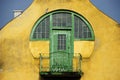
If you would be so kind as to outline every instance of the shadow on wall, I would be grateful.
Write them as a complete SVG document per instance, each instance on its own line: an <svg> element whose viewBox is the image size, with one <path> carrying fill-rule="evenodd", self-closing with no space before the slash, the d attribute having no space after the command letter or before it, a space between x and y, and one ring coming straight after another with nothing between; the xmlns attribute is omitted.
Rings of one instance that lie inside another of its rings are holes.
<svg viewBox="0 0 120 80"><path fill-rule="evenodd" d="M0 72L3 67L3 63L4 64L2 59L0 59Z"/></svg>
<svg viewBox="0 0 120 80"><path fill-rule="evenodd" d="M80 80L80 78L70 77L46 77L39 79L40 80Z"/></svg>
<svg viewBox="0 0 120 80"><path fill-rule="evenodd" d="M119 29L120 28L120 24L118 24Z"/></svg>
<svg viewBox="0 0 120 80"><path fill-rule="evenodd" d="M3 72L3 62L0 61L0 73ZM1 75L0 77L1 79Z"/></svg>

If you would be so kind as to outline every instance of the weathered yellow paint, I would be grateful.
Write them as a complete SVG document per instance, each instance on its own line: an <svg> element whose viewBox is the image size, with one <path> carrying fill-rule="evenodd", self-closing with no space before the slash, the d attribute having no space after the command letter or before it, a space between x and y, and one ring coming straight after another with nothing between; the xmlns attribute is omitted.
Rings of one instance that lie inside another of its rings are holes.
<svg viewBox="0 0 120 80"><path fill-rule="evenodd" d="M80 53L81 54L83 58L89 58L92 53L94 49L94 41L74 41L74 53Z"/></svg>
<svg viewBox="0 0 120 80"><path fill-rule="evenodd" d="M47 58L46 59L42 59L41 61L42 69L40 67L40 71L43 72L47 72L48 71L49 73L50 69L49 71L50 67L50 61L49 60L51 59Z"/></svg>
<svg viewBox="0 0 120 80"><path fill-rule="evenodd" d="M40 54L45 54L49 55L49 41L30 41L30 46L29 46L32 54L34 58L39 58L40 56Z"/></svg>
<svg viewBox="0 0 120 80"><path fill-rule="evenodd" d="M92 53L94 49L94 41L74 41L74 53L80 53L81 54L83 58L89 58ZM40 54L48 54L48 56L50 51L48 50L50 50L49 47L50 46L49 41L30 41L30 47L29 45L32 54L34 58L39 58L40 56Z"/></svg>
<svg viewBox="0 0 120 80"><path fill-rule="evenodd" d="M87 59L83 59L82 66L82 70L84 73L81 80L119 80L120 78L120 48L119 50L120 44L120 26L114 21L104 14L91 4L89 0L34 0L30 7L21 15L16 18L8 23L0 32L0 80L39 80L39 59L36 59L39 57L39 53L49 51L49 42L47 42L47 41L43 43L42 41L33 42L29 40L31 31L33 26L38 19L44 14L51 11L59 9L65 9L74 11L80 14L86 18L90 23L91 24L95 34L95 43L90 41L91 42L83 42L85 41L77 42L79 41L74 42L74 48L76 53L80 51L80 52L83 56L87 56ZM46 48L46 50L44 49L42 48ZM80 46L77 48L75 47Z"/></svg>
<svg viewBox="0 0 120 80"><path fill-rule="evenodd" d="M82 67L80 66L81 64L80 64L81 62L80 62L80 59L77 54L77 56L74 56L74 58L73 58L73 72L76 72L76 71L81 71L79 70ZM79 65L79 66L78 65Z"/></svg>

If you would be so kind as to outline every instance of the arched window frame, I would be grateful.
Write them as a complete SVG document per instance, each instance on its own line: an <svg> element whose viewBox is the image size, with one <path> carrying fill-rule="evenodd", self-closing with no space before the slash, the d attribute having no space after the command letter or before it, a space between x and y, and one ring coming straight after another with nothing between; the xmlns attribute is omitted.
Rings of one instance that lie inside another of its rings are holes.
<svg viewBox="0 0 120 80"><path fill-rule="evenodd" d="M49 16L50 18L50 30L49 28L50 32L49 30L50 33L53 27L51 26L53 26L52 21L53 23L52 16L52 15L58 13L63 13L61 12L66 13L70 13L72 17L72 32L74 36L74 16L76 16L80 18L80 19L84 21L84 22L90 30L91 32L91 36L93 37L89 38L74 38L73 36L74 40L88 41L94 41L95 39L94 32L91 25L88 20L78 13L74 12L75 11L65 10L57 10L55 11L50 12L46 14L45 14L39 18L36 22L33 27L30 35L30 39L31 41L42 40L49 40L50 37L46 39L45 38L41 38L35 39L33 37L34 32L39 23L44 19Z"/></svg>
<svg viewBox="0 0 120 80"><path fill-rule="evenodd" d="M91 36L93 37L89 38L78 38L80 39L76 38L73 40L79 40L83 41L81 40L86 41L91 41L95 40L94 30L93 30L91 25L88 20L81 15L77 13L72 13L77 16L84 21L84 22L90 30L91 32Z"/></svg>
<svg viewBox="0 0 120 80"><path fill-rule="evenodd" d="M30 40L34 41L35 39L35 41L38 40L48 40L50 39L42 38L36 38L38 39L33 38L34 32L35 30L38 26L41 21L47 17L51 15L50 14L46 14L48 15L45 15L39 18L34 25L31 32L30 36Z"/></svg>

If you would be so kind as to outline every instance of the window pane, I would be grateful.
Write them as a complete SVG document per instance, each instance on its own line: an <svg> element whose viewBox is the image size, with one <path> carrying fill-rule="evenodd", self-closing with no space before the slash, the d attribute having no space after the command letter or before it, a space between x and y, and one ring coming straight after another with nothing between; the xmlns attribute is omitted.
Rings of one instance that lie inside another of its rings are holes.
<svg viewBox="0 0 120 80"><path fill-rule="evenodd" d="M60 27L71 27L72 25L72 21L71 14L69 13L56 13L52 15L53 21L53 26Z"/></svg>
<svg viewBox="0 0 120 80"><path fill-rule="evenodd" d="M58 50L66 50L66 35L64 34L58 34Z"/></svg>
<svg viewBox="0 0 120 80"><path fill-rule="evenodd" d="M50 17L49 16L45 18L37 25L37 28L36 26L35 30L33 34L33 38L36 39L48 39L49 37L50 23Z"/></svg>
<svg viewBox="0 0 120 80"><path fill-rule="evenodd" d="M81 20L78 16L74 16L74 37L78 39L83 38L92 38L91 32L89 28L82 19Z"/></svg>

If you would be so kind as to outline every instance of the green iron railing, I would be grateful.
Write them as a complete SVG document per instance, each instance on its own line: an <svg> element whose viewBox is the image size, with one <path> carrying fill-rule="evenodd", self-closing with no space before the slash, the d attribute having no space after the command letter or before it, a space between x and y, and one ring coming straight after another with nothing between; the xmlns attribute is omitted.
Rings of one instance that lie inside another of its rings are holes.
<svg viewBox="0 0 120 80"><path fill-rule="evenodd" d="M41 53L40 56L40 72L81 72L81 65L82 57L80 53L74 53L74 56L71 58L70 59L73 59L71 60L72 62L72 66L69 62L69 56L70 55L64 56L63 57L64 54L62 52L61 55L62 53L63 55L62 56L60 55L59 55L61 53L57 53L59 54L56 53L53 54L57 54L56 56L52 56L47 53ZM52 60L55 62L50 61ZM67 60L65 59L68 58ZM53 60L55 59L56 61ZM54 58L52 57L56 57Z"/></svg>

